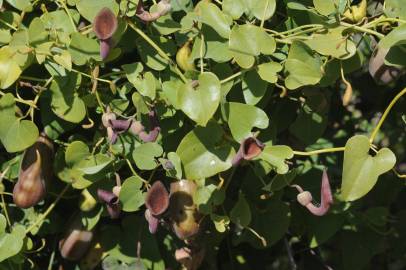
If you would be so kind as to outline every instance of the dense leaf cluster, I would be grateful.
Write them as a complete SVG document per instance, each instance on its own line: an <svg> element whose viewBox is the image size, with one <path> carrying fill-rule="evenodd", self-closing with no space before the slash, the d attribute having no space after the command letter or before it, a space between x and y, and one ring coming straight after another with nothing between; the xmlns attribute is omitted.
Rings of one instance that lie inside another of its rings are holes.
<svg viewBox="0 0 406 270"><path fill-rule="evenodd" d="M0 269L298 269L401 269L406 267L406 208L403 202L406 156L405 66L406 13L404 0L159 0L0 0Z"/></svg>

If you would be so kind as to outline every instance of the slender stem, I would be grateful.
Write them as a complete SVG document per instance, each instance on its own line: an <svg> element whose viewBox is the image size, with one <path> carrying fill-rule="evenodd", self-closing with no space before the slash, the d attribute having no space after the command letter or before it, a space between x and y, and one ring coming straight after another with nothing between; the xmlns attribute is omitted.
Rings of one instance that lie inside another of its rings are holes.
<svg viewBox="0 0 406 270"><path fill-rule="evenodd" d="M356 25L348 24L350 23L340 22L340 25L357 30L358 31L371 34L376 36L380 38L382 38L386 36L376 31L366 28Z"/></svg>
<svg viewBox="0 0 406 270"><path fill-rule="evenodd" d="M30 227L25 230L26 234L30 232L32 230L38 225L49 215L56 205L66 192L69 189L70 185L66 185L64 189L59 194L55 200L48 208L44 213L40 215L40 216Z"/></svg>
<svg viewBox="0 0 406 270"><path fill-rule="evenodd" d="M96 78L90 75L80 71L72 68L71 70L74 72L75 72L84 76L98 81L103 82L110 84L112 82L109 80L98 78Z"/></svg>
<svg viewBox="0 0 406 270"><path fill-rule="evenodd" d="M310 151L306 152L300 151L293 151L294 155L304 156L308 156L315 155L323 153L340 152L345 150L345 147L336 147L334 148L329 148L317 150Z"/></svg>
<svg viewBox="0 0 406 270"><path fill-rule="evenodd" d="M203 48L204 44L205 40L204 42L204 37L203 33L201 33L201 37L200 52L200 72L203 73L204 71L203 53Z"/></svg>
<svg viewBox="0 0 406 270"><path fill-rule="evenodd" d="M12 25L8 23L2 19L0 19L1 24L2 23L8 27L14 30L15 31L19 30L18 29Z"/></svg>
<svg viewBox="0 0 406 270"><path fill-rule="evenodd" d="M58 1L63 7L63 8L67 14L72 25L75 32L77 32L77 26L76 26L72 17L69 11L69 10L66 5L65 0L61 0L63 1Z"/></svg>
<svg viewBox="0 0 406 270"><path fill-rule="evenodd" d="M224 84L238 77L246 72L250 70L251 69L246 69L248 70L242 70L224 79L219 82L222 84Z"/></svg>
<svg viewBox="0 0 406 270"><path fill-rule="evenodd" d="M7 207L7 206L4 199L4 194L2 193L0 194L1 198L2 206L5 216L8 226L11 227L11 222L8 214Z"/></svg>
<svg viewBox="0 0 406 270"><path fill-rule="evenodd" d="M290 264L292 270L296 270L297 268L291 247L286 237L284 237L284 241L285 247L286 248L289 260L289 264Z"/></svg>
<svg viewBox="0 0 406 270"><path fill-rule="evenodd" d="M24 80L28 80L40 82L44 82L48 80L46 79L42 79L29 76L20 76L19 78Z"/></svg>
<svg viewBox="0 0 406 270"><path fill-rule="evenodd" d="M378 123L371 134L370 139L371 144L374 140L378 132L382 125L389 113L392 108L399 99L405 94L406 94L406 88L405 88L397 94L392 100L385 110L383 114Z"/></svg>
<svg viewBox="0 0 406 270"><path fill-rule="evenodd" d="M266 3L262 18L260 25L260 28L263 28L264 26L265 19L267 10L269 5L269 0L266 0Z"/></svg>
<svg viewBox="0 0 406 270"><path fill-rule="evenodd" d="M188 81L187 79L183 74L178 67L166 53L150 38L140 29L132 22L128 19L127 18L127 22L130 27L138 34L148 43L157 51L159 55L169 62L174 68L174 69L177 74L185 83Z"/></svg>

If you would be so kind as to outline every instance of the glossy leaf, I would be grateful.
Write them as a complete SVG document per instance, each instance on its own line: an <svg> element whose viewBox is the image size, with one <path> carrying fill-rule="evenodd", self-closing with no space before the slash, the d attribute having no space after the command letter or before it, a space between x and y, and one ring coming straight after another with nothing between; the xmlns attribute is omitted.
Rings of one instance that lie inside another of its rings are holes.
<svg viewBox="0 0 406 270"><path fill-rule="evenodd" d="M202 126L206 126L208 122L216 111L218 107L220 100L220 89L221 87L220 82L216 76L212 73L204 73L199 76L198 85L195 89L191 83L185 84L179 89L178 94L178 98L177 102L180 107L184 113L198 124Z"/></svg>
<svg viewBox="0 0 406 270"><path fill-rule="evenodd" d="M241 103L230 102L225 104L225 113L227 117L229 126L232 134L234 138L237 142L241 142L242 140L251 136L251 132L254 127L264 129L268 127L269 119L265 112L258 108L254 106Z"/></svg>
<svg viewBox="0 0 406 270"><path fill-rule="evenodd" d="M346 201L351 201L359 199L368 193L375 185L380 175L392 169L396 161L396 157L390 149L386 148L380 149L373 157L369 153L371 146L368 137L361 135L356 135L348 140L345 147L343 171L341 192L341 198Z"/></svg>

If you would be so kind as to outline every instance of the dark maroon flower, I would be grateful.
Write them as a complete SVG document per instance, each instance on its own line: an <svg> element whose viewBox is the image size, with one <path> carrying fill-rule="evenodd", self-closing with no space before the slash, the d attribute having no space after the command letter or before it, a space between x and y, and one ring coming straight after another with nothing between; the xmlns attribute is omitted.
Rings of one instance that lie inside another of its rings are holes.
<svg viewBox="0 0 406 270"><path fill-rule="evenodd" d="M149 12L144 9L143 0L140 0L138 3L136 12L136 16L141 20L145 22L151 22L156 20L165 15L170 11L171 7L171 6L168 0L161 0L157 5L157 11L155 12Z"/></svg>
<svg viewBox="0 0 406 270"><path fill-rule="evenodd" d="M108 8L102 8L99 12L94 19L93 24L93 29L96 35L100 41L100 55L102 59L106 58L112 46L111 38L117 29L118 24L117 19L114 13Z"/></svg>
<svg viewBox="0 0 406 270"><path fill-rule="evenodd" d="M166 189L162 183L163 182L157 181L156 181L148 191L145 200L146 207L148 208L151 214L152 215L157 216L163 214L167 209L169 205L169 195Z"/></svg>
<svg viewBox="0 0 406 270"><path fill-rule="evenodd" d="M133 121L130 128L130 132L134 134L134 135L138 135L140 139L144 142L155 142L157 139L159 135L161 129L159 123L155 109L153 109L149 112L148 116L150 124L150 131L148 132L145 131L145 127L138 121Z"/></svg>
<svg viewBox="0 0 406 270"><path fill-rule="evenodd" d="M256 138L254 137L249 137L242 142L238 151L236 155L233 159L232 162L233 166L237 166L243 160L251 160L256 157L262 152L265 147L265 145Z"/></svg>
<svg viewBox="0 0 406 270"><path fill-rule="evenodd" d="M94 19L93 24L93 29L98 39L102 40L106 40L112 37L112 36L117 29L118 23L117 24L117 19L114 13L108 8L102 8L99 12Z"/></svg>
<svg viewBox="0 0 406 270"><path fill-rule="evenodd" d="M101 189L97 189L97 193L99 200L100 200L106 204L107 210L109 214L112 219L116 219L120 216L121 208L118 197L112 192Z"/></svg>
<svg viewBox="0 0 406 270"><path fill-rule="evenodd" d="M132 121L133 120L125 120L111 119L113 120L109 120L108 135L109 138L111 143L113 144L115 143L117 139L119 134L121 134L125 132L130 128Z"/></svg>
<svg viewBox="0 0 406 270"><path fill-rule="evenodd" d="M159 219L151 214L150 210L146 208L144 216L148 223L149 230L151 234L155 234L158 228L159 223Z"/></svg>

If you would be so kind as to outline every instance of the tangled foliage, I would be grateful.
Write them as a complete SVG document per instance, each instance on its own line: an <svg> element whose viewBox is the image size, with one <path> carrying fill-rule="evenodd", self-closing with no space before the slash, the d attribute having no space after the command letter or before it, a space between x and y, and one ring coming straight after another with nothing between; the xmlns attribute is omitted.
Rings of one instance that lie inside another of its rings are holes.
<svg viewBox="0 0 406 270"><path fill-rule="evenodd" d="M284 269L402 269L406 267L405 159L405 71L406 13L405 0L56 0L0 0L0 152L1 187L0 242L0 269Z"/></svg>

